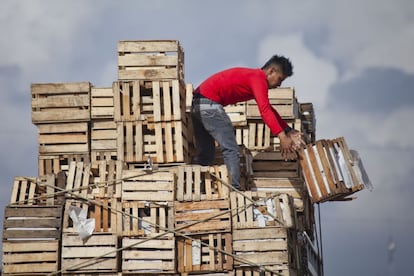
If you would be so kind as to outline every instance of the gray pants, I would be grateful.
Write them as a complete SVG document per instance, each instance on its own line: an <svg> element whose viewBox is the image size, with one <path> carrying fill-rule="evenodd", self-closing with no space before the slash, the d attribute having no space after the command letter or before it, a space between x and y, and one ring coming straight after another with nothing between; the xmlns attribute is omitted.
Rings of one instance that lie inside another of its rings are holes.
<svg viewBox="0 0 414 276"><path fill-rule="evenodd" d="M240 160L238 152L238 146L235 138L234 129L229 117L226 113L222 105L205 98L193 98L191 111L194 133L196 141L197 152L196 163L205 166L212 165L215 157L215 139L218 143L223 153L224 161L229 171L231 177L231 181L234 188L240 189Z"/></svg>

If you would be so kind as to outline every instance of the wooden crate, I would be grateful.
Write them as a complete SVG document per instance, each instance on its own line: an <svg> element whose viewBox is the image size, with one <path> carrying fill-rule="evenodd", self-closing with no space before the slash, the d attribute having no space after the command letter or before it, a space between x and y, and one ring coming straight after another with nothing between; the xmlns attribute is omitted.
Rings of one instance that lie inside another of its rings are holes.
<svg viewBox="0 0 414 276"><path fill-rule="evenodd" d="M38 170L39 176L50 174L57 174L62 171L67 172L69 169L69 165L71 161L79 162L83 162L87 165L90 161L90 157L89 153L84 153L82 154L64 154L52 155L46 154L48 155L42 155L42 154L38 156Z"/></svg>
<svg viewBox="0 0 414 276"><path fill-rule="evenodd" d="M301 150L301 158L300 163L308 190L310 196L313 203L326 201L341 200L350 200L348 196L360 190L364 189L364 180L360 178L357 172L360 168L353 166L353 158L343 137L331 140L321 140L317 141L313 144L309 144Z"/></svg>
<svg viewBox="0 0 414 276"><path fill-rule="evenodd" d="M262 227L264 228L240 229L233 230L233 253L235 254L234 263L234 268L241 268L245 266L261 266L267 269L274 270L293 268L295 268L296 261L295 256L296 253L295 246L296 239L295 234L288 229L283 227Z"/></svg>
<svg viewBox="0 0 414 276"><path fill-rule="evenodd" d="M85 211L88 219L95 219L95 228L92 235L99 233L120 233L122 229L121 226L121 216L119 213L121 210L120 202L118 202L116 198L96 198L87 202L78 200L70 199L66 200L64 213L63 220L63 233L78 233L77 227L70 216L70 206L78 207Z"/></svg>
<svg viewBox="0 0 414 276"><path fill-rule="evenodd" d="M244 145L239 145L240 170L241 176L241 188L243 189L247 189L249 180L253 175L253 170L252 165L253 157L250 150ZM225 164L224 160L224 156L220 146L216 147L214 163L216 165L223 165ZM229 183L231 182L226 182Z"/></svg>
<svg viewBox="0 0 414 276"><path fill-rule="evenodd" d="M250 186L250 190L255 191L265 192L280 193L287 194L293 198L295 208L298 210L302 210L304 205L303 201L307 199L308 197L305 184L302 178L281 178L259 177L255 177L251 179Z"/></svg>
<svg viewBox="0 0 414 276"><path fill-rule="evenodd" d="M176 200L181 201L195 201L206 200L229 199L229 188L219 180L223 180L226 184L230 183L226 165L214 166L186 165L174 167L171 170L176 173L177 179Z"/></svg>
<svg viewBox="0 0 414 276"><path fill-rule="evenodd" d="M210 272L230 271L233 269L232 246L232 237L231 233L218 233L214 234L205 234L192 236L191 239L182 237L177 237L178 271L182 273Z"/></svg>
<svg viewBox="0 0 414 276"><path fill-rule="evenodd" d="M235 126L246 126L247 124L247 103L245 102L225 106L224 109L229 117L234 127Z"/></svg>
<svg viewBox="0 0 414 276"><path fill-rule="evenodd" d="M119 160L102 160L98 161L92 161L91 166L93 188L91 190L91 194L96 197L120 198L122 193L121 191L123 170L126 168L125 164Z"/></svg>
<svg viewBox="0 0 414 276"><path fill-rule="evenodd" d="M129 163L147 162L148 158L152 158L155 163L164 163L187 162L189 158L189 149L188 147L186 126L183 121L162 122L146 124L140 120L135 122L127 122L117 123L117 129L118 137L117 141L118 151L118 159L122 160Z"/></svg>
<svg viewBox="0 0 414 276"><path fill-rule="evenodd" d="M38 184L39 194L38 205L63 205L65 201L65 192L64 192L66 184L66 175L64 172L60 172L57 174L50 174L43 176L38 176Z"/></svg>
<svg viewBox="0 0 414 276"><path fill-rule="evenodd" d="M282 156L280 152L270 151L252 151L253 160L252 164L253 172L253 177L283 178L297 178L301 177L301 171L299 165L299 161L285 161Z"/></svg>
<svg viewBox="0 0 414 276"><path fill-rule="evenodd" d="M124 162L117 160L101 160L99 161L95 161L86 164L82 162L71 162L67 173L66 186L66 196L69 198L91 198L96 197L121 198L122 172L125 167Z"/></svg>
<svg viewBox="0 0 414 276"><path fill-rule="evenodd" d="M122 237L122 247L124 248L122 251L122 274L145 275L162 275L176 272L175 266L176 262L175 239L153 239Z"/></svg>
<svg viewBox="0 0 414 276"><path fill-rule="evenodd" d="M66 122L84 122L90 120L90 96L91 84L88 82L77 82L73 83L53 83L31 84L31 93L32 99L31 103L32 109L32 122L35 124L49 123Z"/></svg>
<svg viewBox="0 0 414 276"><path fill-rule="evenodd" d="M140 40L136 41L118 41L118 80L131 80L138 79L153 80L176 79L184 80L184 52L178 40Z"/></svg>
<svg viewBox="0 0 414 276"><path fill-rule="evenodd" d="M167 233L168 230L173 230L174 226L174 215L172 203L162 203L142 201L129 201L125 202L122 202L122 210L123 214L122 225L122 236L127 237L154 237L161 234L166 234L161 238L171 238L175 235L171 232Z"/></svg>
<svg viewBox="0 0 414 276"><path fill-rule="evenodd" d="M52 240L46 241L3 241L2 273L3 276L10 275L48 275L59 270L60 260L60 249L58 240Z"/></svg>
<svg viewBox="0 0 414 276"><path fill-rule="evenodd" d="M21 205L19 206L6 206L4 214L3 233L3 241L23 241L58 240L61 234L62 216L62 206L33 206Z"/></svg>
<svg viewBox="0 0 414 276"><path fill-rule="evenodd" d="M295 119L299 118L299 105L295 95L295 92L293 88L283 87L285 88L279 88L269 89L268 94L269 100L271 105L276 109L280 116L284 119ZM261 115L258 108L257 104L255 100L247 101L247 119L261 119Z"/></svg>
<svg viewBox="0 0 414 276"><path fill-rule="evenodd" d="M116 123L112 120L92 120L90 125L91 137L90 145L91 147L91 160L93 161L106 159L107 160L113 159L116 160L117 158L117 127Z"/></svg>
<svg viewBox="0 0 414 276"><path fill-rule="evenodd" d="M264 123L262 119L247 119L247 126L235 126L235 134L236 140L239 145L245 145L248 149L253 150L279 150L280 146L280 141L278 137L273 134L268 126ZM300 119L293 120L284 120L290 127L299 131L302 131L302 125Z"/></svg>
<svg viewBox="0 0 414 276"><path fill-rule="evenodd" d="M37 205L36 199L38 195L37 188L37 183L36 185L37 179L34 177L14 177L12 192L10 202L10 204L15 205Z"/></svg>
<svg viewBox="0 0 414 276"><path fill-rule="evenodd" d="M115 105L114 118L115 122L124 122L141 120L150 122L175 121L183 119L185 112L185 86L183 82L178 80L166 80L164 81L116 81L113 83L114 97L114 107Z"/></svg>
<svg viewBox="0 0 414 276"><path fill-rule="evenodd" d="M89 126L87 122L78 122L74 123L62 123L38 124L38 136L39 154L42 155L77 154L88 154L90 150L89 139Z"/></svg>
<svg viewBox="0 0 414 276"><path fill-rule="evenodd" d="M316 119L314 110L313 105L312 103L300 103L299 105L300 117L303 125L302 130L302 131L304 135L304 139L307 144L316 142L315 141L316 123Z"/></svg>
<svg viewBox="0 0 414 276"><path fill-rule="evenodd" d="M293 204L293 199L287 194L283 194L264 192L255 192L247 191L242 193L234 192L230 194L231 199L232 221L233 230L234 229L256 228L270 226L276 226L290 228L296 227L296 213Z"/></svg>
<svg viewBox="0 0 414 276"><path fill-rule="evenodd" d="M194 88L192 83L186 83L186 110L185 108L186 113L190 113L191 112L191 108L192 104L193 94Z"/></svg>
<svg viewBox="0 0 414 276"><path fill-rule="evenodd" d="M113 121L114 115L114 93L112 87L99 88L97 87L92 87L91 90L91 120L98 119L112 119Z"/></svg>
<svg viewBox="0 0 414 276"><path fill-rule="evenodd" d="M67 172L66 185L66 194L65 194L67 198L86 198L91 197L91 186L92 182L90 178L91 178L91 164L89 163L71 161Z"/></svg>
<svg viewBox="0 0 414 276"><path fill-rule="evenodd" d="M260 268L254 267L250 267L236 268L234 271L234 276L297 276L302 275L297 273L297 271L293 269L286 266L286 268L283 268L277 267L266 270L261 271Z"/></svg>
<svg viewBox="0 0 414 276"><path fill-rule="evenodd" d="M123 170L122 177L122 192L121 197L122 201L152 201L161 202L166 201L171 202L175 200L176 181L174 172L162 171L147 173L142 170Z"/></svg>
<svg viewBox="0 0 414 276"><path fill-rule="evenodd" d="M231 217L229 200L203 200L205 201L185 202L180 202L176 201L174 206L175 216L175 228L180 230L180 232L190 234L196 234L202 232L221 232L230 231L231 227Z"/></svg>
<svg viewBox="0 0 414 276"><path fill-rule="evenodd" d="M117 251L118 245L118 238L116 234L110 233L95 233L86 240L82 240L76 233L63 233L62 237L61 258L61 262L63 273L74 275L78 275L82 273L103 273L118 272L118 267L119 255Z"/></svg>

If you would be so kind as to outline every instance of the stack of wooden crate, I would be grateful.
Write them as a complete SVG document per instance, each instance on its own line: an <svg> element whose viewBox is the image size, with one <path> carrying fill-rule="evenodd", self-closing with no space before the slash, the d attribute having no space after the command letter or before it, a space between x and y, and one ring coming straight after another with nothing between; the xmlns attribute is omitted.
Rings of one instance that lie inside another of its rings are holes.
<svg viewBox="0 0 414 276"><path fill-rule="evenodd" d="M161 41L119 41L118 46L118 78L111 87L99 88L87 83L32 84L32 121L39 129L39 177L16 177L10 204L6 208L3 235L3 275L44 275L52 272L67 275L203 275L215 276L302 275L306 270L303 261L305 254L297 237L304 230L313 238L313 206L308 195L298 162L286 162L281 159L278 140L262 122L255 101L225 108L233 121L240 148L243 192L231 190L227 169L221 155L217 153L215 166L202 166L190 164L193 143L188 105L191 101L192 85L184 83L184 53L178 41L165 40ZM292 88L277 88L269 91L271 102L291 126L298 130L312 132L315 128L304 128L301 110ZM79 237L84 220L75 216L81 214L95 223L89 237L83 240ZM308 133L308 137L314 137L314 133ZM312 121L313 112L307 119Z"/></svg>
<svg viewBox="0 0 414 276"><path fill-rule="evenodd" d="M114 82L113 87L115 106L115 121L117 125L118 141L118 159L131 163L141 163L146 161L150 158L157 163L188 162L189 151L187 134L188 122L185 111L185 100L186 92L184 80L184 52L178 41L120 41L118 45L118 81Z"/></svg>
<svg viewBox="0 0 414 276"><path fill-rule="evenodd" d="M65 193L66 199L64 206L64 211L61 242L61 266L63 275L71 275L79 273L96 273L100 275L116 275L119 268L118 262L119 260L117 252L118 244L118 236L121 231L120 226L121 186L120 180L124 166L121 161L109 160L100 160L89 163L77 162L71 162L67 173ZM94 219L94 226L93 231L88 239L81 239L79 236L79 227L82 223L77 223L73 218L74 213L83 211L88 219Z"/></svg>
<svg viewBox="0 0 414 276"><path fill-rule="evenodd" d="M117 128L114 119L114 92L111 86L102 88L96 87L91 87L91 96L90 100L91 104L91 114L90 129L91 135L90 139L91 153L91 161L104 160L118 160L117 141Z"/></svg>
<svg viewBox="0 0 414 276"><path fill-rule="evenodd" d="M89 124L91 116L90 107L90 98L91 84L88 82L81 82L77 83L51 83L31 84L32 108L32 122L38 127L39 163L39 175L45 175L51 173L59 173L61 165L67 165L71 160L82 161L86 161L90 160L90 135Z"/></svg>

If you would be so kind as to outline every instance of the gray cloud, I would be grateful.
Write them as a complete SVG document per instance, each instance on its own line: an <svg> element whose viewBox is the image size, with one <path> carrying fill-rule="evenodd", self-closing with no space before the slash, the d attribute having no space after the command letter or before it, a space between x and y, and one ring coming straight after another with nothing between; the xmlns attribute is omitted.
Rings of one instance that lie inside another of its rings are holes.
<svg viewBox="0 0 414 276"><path fill-rule="evenodd" d="M414 105L414 95L413 91L414 85L414 74L408 74L396 69L390 68L371 68L366 70L360 75L355 78L339 83L334 84L331 88L328 101L328 107L335 109L344 109L357 112L368 113L373 112L386 114L400 108Z"/></svg>

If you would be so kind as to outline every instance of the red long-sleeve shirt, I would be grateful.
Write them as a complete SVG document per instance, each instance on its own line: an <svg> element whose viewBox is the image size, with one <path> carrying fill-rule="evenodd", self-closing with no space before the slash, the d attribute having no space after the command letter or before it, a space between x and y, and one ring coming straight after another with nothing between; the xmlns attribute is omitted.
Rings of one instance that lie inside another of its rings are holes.
<svg viewBox="0 0 414 276"><path fill-rule="evenodd" d="M274 135L278 134L288 126L275 109L270 104L268 96L268 91L267 78L263 70L259 69L243 68L238 67L225 70L217 73L211 76L201 83L194 93L198 93L207 98L224 106L253 99L255 99L262 118L265 123L270 129Z"/></svg>

